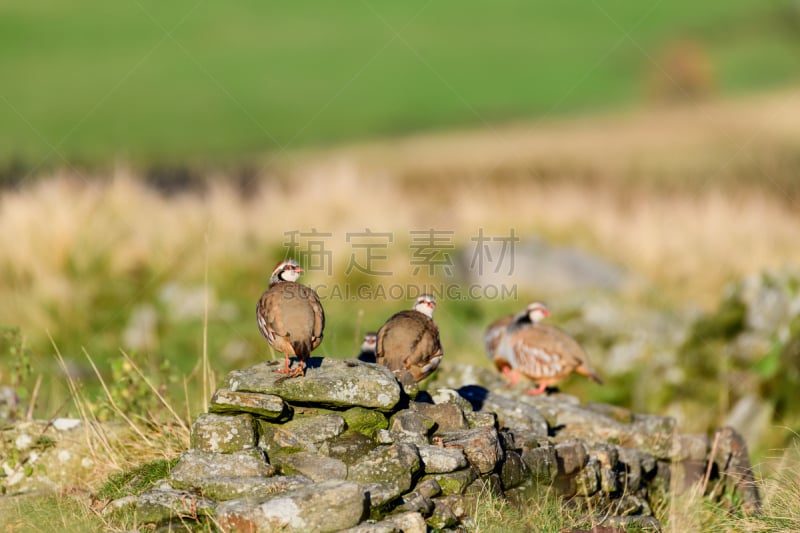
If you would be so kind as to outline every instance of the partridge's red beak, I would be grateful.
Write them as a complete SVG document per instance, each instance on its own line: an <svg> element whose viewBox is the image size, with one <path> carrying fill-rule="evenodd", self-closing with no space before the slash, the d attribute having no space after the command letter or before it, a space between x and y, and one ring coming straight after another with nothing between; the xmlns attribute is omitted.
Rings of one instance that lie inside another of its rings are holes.
<svg viewBox="0 0 800 533"><path fill-rule="evenodd" d="M296 272L303 273L304 271L304 269L298 265L299 266L295 266L294 269Z"/></svg>

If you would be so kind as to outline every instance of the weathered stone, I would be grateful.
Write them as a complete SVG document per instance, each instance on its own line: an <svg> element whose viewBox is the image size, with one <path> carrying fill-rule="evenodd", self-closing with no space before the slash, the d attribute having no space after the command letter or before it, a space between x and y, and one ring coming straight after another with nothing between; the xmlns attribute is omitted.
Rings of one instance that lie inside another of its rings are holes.
<svg viewBox="0 0 800 533"><path fill-rule="evenodd" d="M608 444L600 443L587 444L587 451L590 456L596 460L599 466L600 491L608 494L616 492L620 489L620 481L617 472L619 453L617 447Z"/></svg>
<svg viewBox="0 0 800 533"><path fill-rule="evenodd" d="M389 431L392 438L393 442L404 442L419 445L424 445L429 443L428 435L433 429L435 422L430 418L420 413L406 409L400 411L391 417L389 424Z"/></svg>
<svg viewBox="0 0 800 533"><path fill-rule="evenodd" d="M377 430L375 435L375 439L378 444L393 444L394 442L392 435L388 430L382 429Z"/></svg>
<svg viewBox="0 0 800 533"><path fill-rule="evenodd" d="M644 478L645 473L642 465L645 454L636 450L628 448L617 448L619 462L624 465L626 474L625 479L625 486L624 488L626 492L634 492L638 491L645 481Z"/></svg>
<svg viewBox="0 0 800 533"><path fill-rule="evenodd" d="M451 506L446 501L437 498L433 500L434 508L430 516L426 519L426 523L435 530L441 530L458 525L459 520Z"/></svg>
<svg viewBox="0 0 800 533"><path fill-rule="evenodd" d="M686 460L705 461L708 455L709 449L709 440L707 435L699 434L676 434L672 441L671 460L676 462Z"/></svg>
<svg viewBox="0 0 800 533"><path fill-rule="evenodd" d="M306 373L304 377L288 379L274 371L276 366L268 363L263 363L246 370L231 371L227 379L227 387L233 391L257 392L276 395L291 403L318 405L326 407L347 407L358 406L376 409L382 411L391 411L400 400L400 387L389 369L381 365L360 362L355 360L339 360L332 358L312 358L307 362Z"/></svg>
<svg viewBox="0 0 800 533"><path fill-rule="evenodd" d="M727 486L735 490L742 499L742 510L749 514L756 514L760 512L761 506L761 498L754 477L748 455L747 446L743 439L733 428L725 427L714 433L717 444L713 459Z"/></svg>
<svg viewBox="0 0 800 533"><path fill-rule="evenodd" d="M432 479L436 480L440 487L443 495L463 494L468 486L477 478L477 472L472 468L467 468L455 472L440 474L429 474L424 476L423 480Z"/></svg>
<svg viewBox="0 0 800 533"><path fill-rule="evenodd" d="M128 513L135 512L138 504L138 497L134 495L128 495L111 501L102 509L101 514L104 516L112 516L118 514L123 515Z"/></svg>
<svg viewBox="0 0 800 533"><path fill-rule="evenodd" d="M431 383L431 389L441 388L458 389L464 385L475 384L491 389L498 389L506 386L506 383L500 374L494 369L487 368L470 365L450 364L447 368L447 372L439 372L435 377L433 383Z"/></svg>
<svg viewBox="0 0 800 533"><path fill-rule="evenodd" d="M227 414L244 412L253 414L259 417L271 420L286 420L291 418L292 410L281 397L274 395L248 392L234 391L227 389L218 389L211 398L209 412Z"/></svg>
<svg viewBox="0 0 800 533"><path fill-rule="evenodd" d="M391 515L381 521L373 523L363 523L353 528L346 530L340 533L426 533L425 519L418 512L404 512Z"/></svg>
<svg viewBox="0 0 800 533"><path fill-rule="evenodd" d="M345 411L341 414L345 421L348 429L354 431L361 433L370 438L374 437L377 429L388 429L388 421L384 415L377 411L360 407L354 407Z"/></svg>
<svg viewBox="0 0 800 533"><path fill-rule="evenodd" d="M483 474L493 471L495 467L503 458L503 451L499 443L497 431L493 428L482 427L473 429L444 433L437 438L444 447L451 447L463 449L468 461Z"/></svg>
<svg viewBox="0 0 800 533"><path fill-rule="evenodd" d="M323 414L310 416L297 416L290 422L283 424L275 424L264 421L259 421L261 435L258 443L259 447L265 450L268 454L277 453L284 453L288 451L302 451L317 452L320 443L328 439L333 439L344 432L346 425L343 417L337 414Z"/></svg>
<svg viewBox="0 0 800 533"><path fill-rule="evenodd" d="M247 414L232 415L202 414L195 420L191 430L191 448L209 452L230 453L253 448L256 443L255 423L251 415Z"/></svg>
<svg viewBox="0 0 800 533"><path fill-rule="evenodd" d="M499 475L493 473L477 479L466 488L465 492L465 496L479 498L484 497L488 494L501 498L505 497Z"/></svg>
<svg viewBox="0 0 800 533"><path fill-rule="evenodd" d="M296 417L291 421L283 424L282 429L295 435L300 441L314 445L335 437L343 433L347 427L344 418L337 414L322 414L322 415L302 417Z"/></svg>
<svg viewBox="0 0 800 533"><path fill-rule="evenodd" d="M527 466L531 476L534 480L540 483L549 483L554 480L558 472L558 461L554 447L548 443L544 445L536 448L527 449L523 450L521 457L523 461Z"/></svg>
<svg viewBox="0 0 800 533"><path fill-rule="evenodd" d="M596 493L600 488L600 467L597 461L594 457L590 457L584 468L574 477L575 485L575 492L579 495L586 496L590 496Z"/></svg>
<svg viewBox="0 0 800 533"><path fill-rule="evenodd" d="M629 424L633 422L633 413L627 408L609 404L593 403L588 403L584 405L584 409L598 413L623 424Z"/></svg>
<svg viewBox="0 0 800 533"><path fill-rule="evenodd" d="M421 460L417 449L414 445L405 443L399 443L377 448L349 468L347 480L363 483L380 483L392 487L398 496L406 492L413 486L413 482L421 466Z"/></svg>
<svg viewBox="0 0 800 533"><path fill-rule="evenodd" d="M354 463L366 455L376 447L377 443L363 434L355 431L348 430L343 434L335 438L320 445L319 453L334 458L338 459L349 465Z"/></svg>
<svg viewBox="0 0 800 533"><path fill-rule="evenodd" d="M430 388L428 392L433 403L438 405L443 404L453 404L459 407L464 414L472 411L472 405L464 398L459 394L457 390L450 388Z"/></svg>
<svg viewBox="0 0 800 533"><path fill-rule="evenodd" d="M469 428L473 429L483 427L495 428L498 426L497 415L492 412L480 411L482 412L466 412L465 417L468 423Z"/></svg>
<svg viewBox="0 0 800 533"><path fill-rule="evenodd" d="M164 522L174 518L197 520L203 516L213 515L215 505L214 501L207 498L198 496L189 492L178 490L154 488L144 492L138 498L136 509L136 515L137 521L144 524Z"/></svg>
<svg viewBox="0 0 800 533"><path fill-rule="evenodd" d="M379 509L383 508L385 504L395 501L402 492L398 491L397 487L393 484L377 482L372 482L363 485L368 496L369 504L372 509Z"/></svg>
<svg viewBox="0 0 800 533"><path fill-rule="evenodd" d="M301 475L294 476L252 477L233 476L210 478L203 481L201 489L203 495L218 500L229 500L247 497L262 498L279 493L293 490L312 483L311 479Z"/></svg>
<svg viewBox="0 0 800 533"><path fill-rule="evenodd" d="M319 482L329 480L344 480L347 476L347 466L340 460L333 458L321 456L308 452L299 452L290 454L275 454L272 458L273 465L280 470L283 475L293 475L300 474L309 478L315 482Z"/></svg>
<svg viewBox="0 0 800 533"><path fill-rule="evenodd" d="M440 446L426 445L420 445L418 449L426 473L446 473L461 469L467 466L467 461L463 451L457 448L445 448Z"/></svg>
<svg viewBox="0 0 800 533"><path fill-rule="evenodd" d="M498 427L531 431L546 437L548 433L548 423L537 407L521 402L514 398L492 392L478 386L471 385L460 388L459 393L472 403L473 408L477 411L487 411L496 413Z"/></svg>
<svg viewBox="0 0 800 533"><path fill-rule="evenodd" d="M275 473L274 467L267 463L263 453L259 450L253 449L227 454L190 450L183 453L180 460L173 469L170 476L171 483L175 488L188 490L201 489L208 480L223 477L269 477Z"/></svg>
<svg viewBox="0 0 800 533"><path fill-rule="evenodd" d="M418 512L426 517L432 515L434 508L434 503L432 499L441 493L441 489L438 483L433 479L425 479L418 484L416 488L412 491L403 495L397 508L398 511L411 511Z"/></svg>
<svg viewBox="0 0 800 533"><path fill-rule="evenodd" d="M581 441L574 441L573 442L563 443L556 445L555 449L559 473L563 475L570 475L581 469L586 465L588 457L585 446Z"/></svg>
<svg viewBox="0 0 800 533"><path fill-rule="evenodd" d="M462 409L454 403L432 404L428 403L412 402L410 408L415 411L423 414L435 422L434 432L437 433L467 429L469 426Z"/></svg>
<svg viewBox="0 0 800 533"><path fill-rule="evenodd" d="M505 454L505 458L501 466L500 473L500 478L504 489L508 489L516 487L524 483L529 479L527 467L518 453L514 451L506 450Z"/></svg>
<svg viewBox="0 0 800 533"><path fill-rule="evenodd" d="M221 528L226 531L260 532L285 531L307 532L312 531L329 532L350 528L359 523L367 514L367 499L364 489L359 484L345 481L327 481L313 485L304 487L264 499L252 498L243 498L221 503L217 508L216 515Z"/></svg>

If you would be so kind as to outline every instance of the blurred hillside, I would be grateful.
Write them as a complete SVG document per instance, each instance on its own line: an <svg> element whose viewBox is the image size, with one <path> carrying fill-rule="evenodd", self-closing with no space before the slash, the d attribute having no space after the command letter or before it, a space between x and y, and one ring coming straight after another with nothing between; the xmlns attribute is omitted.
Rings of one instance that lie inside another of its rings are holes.
<svg viewBox="0 0 800 533"><path fill-rule="evenodd" d="M732 0L713 2L639 0L535 2L362 2L336 5L321 1L290 3L264 2L214 3L180 0L166 3L150 0L128 3L81 0L74 2L7 0L0 5L0 174L18 178L46 167L94 165L118 158L145 165L196 162L232 162L266 153L278 154L302 146L327 144L424 130L459 127L492 128L504 121L655 102L703 98L776 86L800 78L800 9L794 0Z"/></svg>

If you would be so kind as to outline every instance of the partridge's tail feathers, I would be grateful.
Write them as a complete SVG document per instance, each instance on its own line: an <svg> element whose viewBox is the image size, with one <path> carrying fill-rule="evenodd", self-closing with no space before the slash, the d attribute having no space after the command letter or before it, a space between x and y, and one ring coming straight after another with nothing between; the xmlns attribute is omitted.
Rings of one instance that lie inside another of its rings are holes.
<svg viewBox="0 0 800 533"><path fill-rule="evenodd" d="M299 359L304 360L308 359L312 350L311 342L307 340L301 340L297 341L292 341L292 347L295 354Z"/></svg>
<svg viewBox="0 0 800 533"><path fill-rule="evenodd" d="M598 384L603 384L603 380L592 370L584 366L580 366L575 371L589 378Z"/></svg>

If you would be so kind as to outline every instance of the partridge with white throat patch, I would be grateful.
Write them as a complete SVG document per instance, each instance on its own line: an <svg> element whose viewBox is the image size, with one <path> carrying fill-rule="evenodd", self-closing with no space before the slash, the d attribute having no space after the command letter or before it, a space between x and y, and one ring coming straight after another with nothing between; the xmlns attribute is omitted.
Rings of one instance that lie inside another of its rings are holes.
<svg viewBox="0 0 800 533"><path fill-rule="evenodd" d="M297 282L303 270L297 262L290 258L279 263L272 272L269 283L269 288L259 299L256 310L258 327L261 333L275 350L285 355L285 366L276 370L291 377L304 375L305 363L311 352L319 346L322 340L325 323L325 315L317 293L312 289ZM300 362L294 370L290 369L290 356L297 356Z"/></svg>

